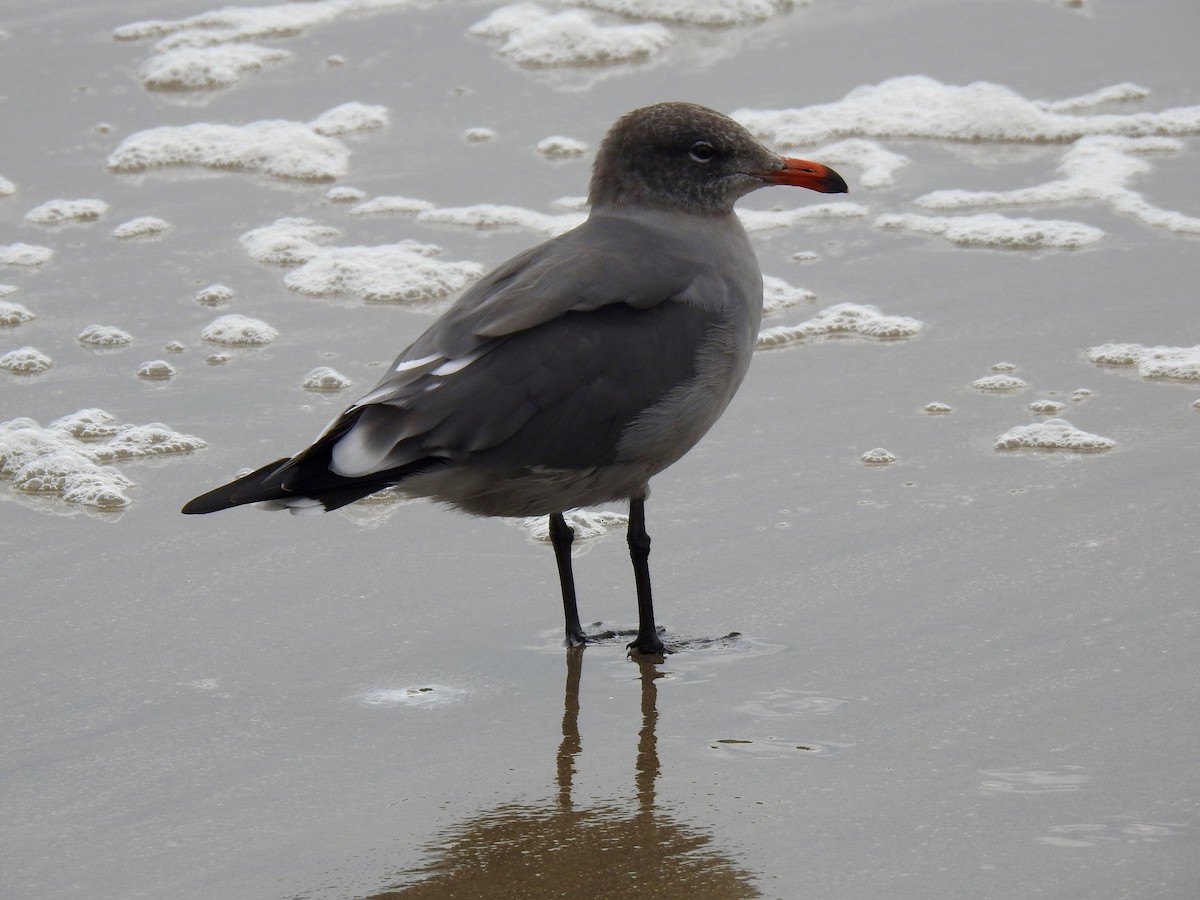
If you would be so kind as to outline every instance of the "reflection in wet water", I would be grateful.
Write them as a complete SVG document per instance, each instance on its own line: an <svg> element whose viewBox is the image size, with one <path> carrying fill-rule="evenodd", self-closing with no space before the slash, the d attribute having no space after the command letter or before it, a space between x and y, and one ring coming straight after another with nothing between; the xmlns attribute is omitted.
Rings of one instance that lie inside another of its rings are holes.
<svg viewBox="0 0 1200 900"><path fill-rule="evenodd" d="M579 805L572 800L572 783L582 745L578 724L580 711L579 692L583 655L582 647L567 650L567 674L561 743L557 755L557 800L531 804L505 804L451 828L429 841L431 863L398 876L399 885L367 898L520 898L625 897L636 891L647 891L660 898L685 897L691 900L729 900L762 896L749 874L712 844L712 837L693 825L676 821L656 801L656 782L660 769L657 747L657 679L663 676L654 663L641 660L641 718L635 774L636 794L628 802Z"/></svg>

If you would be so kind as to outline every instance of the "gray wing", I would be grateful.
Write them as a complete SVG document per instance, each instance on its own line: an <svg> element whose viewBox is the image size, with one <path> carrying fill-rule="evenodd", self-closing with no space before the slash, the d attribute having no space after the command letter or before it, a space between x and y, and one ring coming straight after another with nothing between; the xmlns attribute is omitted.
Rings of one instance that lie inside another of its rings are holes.
<svg viewBox="0 0 1200 900"><path fill-rule="evenodd" d="M334 472L351 477L403 466L433 455L460 463L472 461L500 468L539 466L577 469L612 462L621 431L642 411L695 374L695 356L726 298L693 303L695 293L728 292L707 261L674 236L627 219L593 219L579 228L516 257L481 281L396 360L389 375L347 412L359 412L357 422L340 436L331 456Z"/></svg>

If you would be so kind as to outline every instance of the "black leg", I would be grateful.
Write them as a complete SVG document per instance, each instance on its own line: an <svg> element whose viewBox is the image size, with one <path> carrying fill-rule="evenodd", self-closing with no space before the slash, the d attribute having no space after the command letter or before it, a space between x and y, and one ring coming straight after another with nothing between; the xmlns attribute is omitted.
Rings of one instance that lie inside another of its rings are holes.
<svg viewBox="0 0 1200 900"><path fill-rule="evenodd" d="M645 527L644 496L631 498L627 534L627 538L634 570L639 616L638 634L636 640L630 644L629 648L648 655L662 655L668 652L658 636L653 609L648 559L650 548L650 540Z"/></svg>
<svg viewBox="0 0 1200 900"><path fill-rule="evenodd" d="M574 537L573 529L566 523L562 513L554 513L549 516L549 532L556 559L563 599L566 642L568 646L577 646L586 643L586 638L580 622L571 562L571 547Z"/></svg>

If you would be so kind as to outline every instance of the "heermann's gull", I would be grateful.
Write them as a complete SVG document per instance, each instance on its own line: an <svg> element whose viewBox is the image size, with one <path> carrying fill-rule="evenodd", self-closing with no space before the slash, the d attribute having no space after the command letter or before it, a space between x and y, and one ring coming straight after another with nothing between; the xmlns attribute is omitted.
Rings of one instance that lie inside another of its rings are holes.
<svg viewBox="0 0 1200 900"><path fill-rule="evenodd" d="M280 508L333 510L390 485L484 516L547 516L561 583L568 644L587 641L578 615L570 554L573 533L562 511L625 499L631 503L627 535L635 576L640 628L631 648L650 654L664 653L653 615L644 511L649 479L682 457L719 418L743 379L751 358L762 313L762 280L753 249L732 207L741 196L766 185L793 185L833 194L848 190L841 176L819 163L781 157L759 144L743 127L720 113L694 104L671 101L641 108L622 116L605 136L595 160L589 193L590 215L582 225L508 260L473 286L397 359L381 382L333 421L311 446L190 501L182 512L195 515L264 500Z"/></svg>

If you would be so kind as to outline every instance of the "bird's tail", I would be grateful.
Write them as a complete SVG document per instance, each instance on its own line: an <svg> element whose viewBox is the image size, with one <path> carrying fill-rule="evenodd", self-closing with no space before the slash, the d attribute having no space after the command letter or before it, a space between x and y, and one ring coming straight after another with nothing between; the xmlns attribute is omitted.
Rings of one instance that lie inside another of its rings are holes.
<svg viewBox="0 0 1200 900"><path fill-rule="evenodd" d="M337 423L311 446L297 456L278 460L192 499L182 509L183 514L205 514L246 504L268 503L298 511L309 509L334 510L419 473L448 464L450 460L440 457L425 457L393 468L354 477L339 475L331 469L332 446L355 424L359 410L355 410Z"/></svg>

